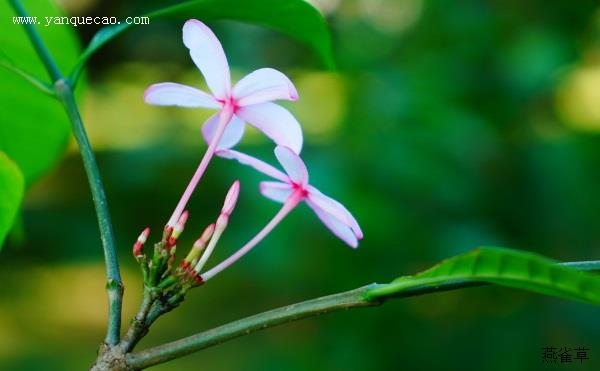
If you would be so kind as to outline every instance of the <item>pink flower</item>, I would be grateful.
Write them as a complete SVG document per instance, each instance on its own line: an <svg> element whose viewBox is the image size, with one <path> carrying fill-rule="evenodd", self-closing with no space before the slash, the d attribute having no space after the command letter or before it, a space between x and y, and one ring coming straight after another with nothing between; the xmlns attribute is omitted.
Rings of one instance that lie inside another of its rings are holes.
<svg viewBox="0 0 600 371"><path fill-rule="evenodd" d="M303 199L320 219L335 235L355 249L358 245L358 240L362 239L363 235L358 223L348 210L338 202L326 196L308 183L308 173L305 165L298 155L290 148L283 146L277 146L274 153L287 174L260 160L234 150L224 150L216 152L218 156L236 160L280 181L278 182L262 182L260 186L261 193L272 200L283 203L282 209L250 240L233 254L209 270L201 274L199 280L204 283L218 274L241 258L252 249L268 235ZM195 270L199 274L203 265L197 265Z"/></svg>
<svg viewBox="0 0 600 371"><path fill-rule="evenodd" d="M225 150L217 152L217 156L236 160L278 180L279 182L267 181L260 183L260 192L266 197L278 202L296 204L304 200L320 219L335 235L355 249L358 245L358 241L364 237L357 222L350 212L339 202L325 195L308 183L309 177L306 166L300 157L290 148L283 146L277 146L274 151L279 162L284 169L286 174L260 160L234 150Z"/></svg>
<svg viewBox="0 0 600 371"><path fill-rule="evenodd" d="M285 145L300 153L302 146L302 134L300 125L292 115L284 108L270 101L282 99L294 101L298 99L298 94L292 82L282 73L274 69L266 68L259 69L247 75L232 87L227 59L219 41L211 30L203 23L192 18L183 25L183 42L190 52L190 56L203 75L212 94L192 87L171 82L160 83L152 85L145 91L144 100L150 104L165 106L176 106L193 108L197 107L219 109L222 116L228 116L220 122L218 112L207 120L203 127L202 132L207 143L211 142L220 131L219 125L225 128L217 147L220 149L231 148L241 140L244 132L245 122L257 128L279 145Z"/></svg>
<svg viewBox="0 0 600 371"><path fill-rule="evenodd" d="M199 107L217 109L220 110L206 121L202 129L203 136L209 145L207 150L168 222L167 226L174 226L203 175L216 149L227 149L236 145L242 138L246 122L261 131L279 145L285 145L300 154L303 140L301 128L296 119L284 108L271 102L278 99L297 100L298 94L293 84L282 72L269 68L263 68L250 73L232 87L228 63L220 42L209 28L199 20L191 19L183 25L183 42L190 52L190 56L203 75L212 94L195 88L171 82L160 83L152 85L145 91L144 98L147 103L164 106L176 106L194 108Z"/></svg>

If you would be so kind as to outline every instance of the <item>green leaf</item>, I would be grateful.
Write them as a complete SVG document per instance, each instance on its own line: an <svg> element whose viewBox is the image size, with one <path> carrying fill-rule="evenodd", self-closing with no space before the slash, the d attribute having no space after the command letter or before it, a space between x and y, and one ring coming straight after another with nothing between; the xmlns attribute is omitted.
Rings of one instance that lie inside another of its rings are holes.
<svg viewBox="0 0 600 371"><path fill-rule="evenodd" d="M527 290L547 295L587 302L600 305L600 277L562 265L557 264L552 260L536 254L511 249L488 247L482 247L465 254L450 258L421 273L411 276L404 276L397 279L388 284L376 286L365 293L366 297L370 299L383 299L387 297L401 296L416 289L425 289L444 284L470 282L483 282Z"/></svg>
<svg viewBox="0 0 600 371"><path fill-rule="evenodd" d="M54 98L37 89L27 80L10 70L0 67L0 100L2 107L0 117L0 151L4 151L20 168L28 184L53 167L64 152L70 133L69 123L62 107ZM19 69L43 81L49 81L48 75L28 39L23 26L12 23L14 13L6 1L1 1L0 6L0 20L3 24L0 34L0 58ZM59 67L64 70L75 63L79 54L79 48L77 38L70 26L44 26L44 17L62 15L49 1L32 0L23 2L30 16L37 16L40 23L36 27L56 60Z"/></svg>
<svg viewBox="0 0 600 371"><path fill-rule="evenodd" d="M304 0L196 0L187 1L145 14L151 21L158 18L168 18L180 20L186 20L194 17L203 20L225 19L234 20L261 25L276 30L310 46L321 58L327 67L333 67L334 63L332 54L330 34L325 20L315 8ZM71 81L75 82L86 62L98 49L122 32L135 25L124 23L105 27L98 31L82 54L71 75Z"/></svg>
<svg viewBox="0 0 600 371"><path fill-rule="evenodd" d="M17 166L5 153L0 151L0 252L4 241L13 224L19 208L24 192L24 179L22 174Z"/></svg>

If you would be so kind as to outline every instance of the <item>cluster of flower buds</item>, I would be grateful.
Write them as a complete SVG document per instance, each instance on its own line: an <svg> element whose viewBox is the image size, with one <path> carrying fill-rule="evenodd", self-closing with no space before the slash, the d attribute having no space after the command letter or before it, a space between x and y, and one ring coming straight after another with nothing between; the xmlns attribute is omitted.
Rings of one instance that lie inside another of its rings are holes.
<svg viewBox="0 0 600 371"><path fill-rule="evenodd" d="M146 256L143 248L150 232L149 228L144 229L133 246L133 255L140 264L144 275L144 283L147 288L155 289L162 293L171 305L178 305L183 299L186 292L191 288L203 284L200 272L207 262L228 225L229 218L235 207L238 198L240 186L239 181L235 181L228 191L220 214L215 223L209 225L195 242L187 255L174 270L178 240L184 230L190 214L185 210L179 218L176 224L172 227L167 225L164 229L161 241L155 244L152 258Z"/></svg>

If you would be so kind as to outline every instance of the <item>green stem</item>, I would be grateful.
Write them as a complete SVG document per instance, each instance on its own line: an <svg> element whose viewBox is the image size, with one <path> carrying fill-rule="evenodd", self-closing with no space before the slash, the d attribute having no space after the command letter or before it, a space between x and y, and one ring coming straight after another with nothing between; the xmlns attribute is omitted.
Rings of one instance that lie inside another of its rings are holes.
<svg viewBox="0 0 600 371"><path fill-rule="evenodd" d="M62 78L61 72L55 62L45 45L34 25L30 24L24 24L25 30L33 46L50 76L53 82ZM13 8L18 15L24 17L28 17L28 14L19 0L9 0Z"/></svg>
<svg viewBox="0 0 600 371"><path fill-rule="evenodd" d="M14 73L18 76L22 78L36 88L48 95L55 97L55 93L52 87L47 83L43 81L23 70L14 65L12 61L6 60L0 60L0 67L5 68L5 69ZM5 53L0 52L1 55Z"/></svg>
<svg viewBox="0 0 600 371"><path fill-rule="evenodd" d="M122 280L120 274L111 221L103 186L98 167L71 89L65 80L61 79L55 82L55 90L67 113L71 122L74 135L78 143L84 166L88 179L97 216L101 237L107 274L107 289L109 300L109 306L108 327L105 342L110 345L116 345L119 341L123 287Z"/></svg>
<svg viewBox="0 0 600 371"><path fill-rule="evenodd" d="M366 286L358 289L311 300L276 309L224 325L208 331L156 347L127 355L127 363L135 369L140 369L165 362L224 342L254 332L281 324L335 311L353 308L379 305L380 301L368 301L363 294L371 286Z"/></svg>
<svg viewBox="0 0 600 371"><path fill-rule="evenodd" d="M88 179L97 216L101 237L107 274L107 282L106 287L108 294L109 309L107 334L104 342L109 345L114 345L118 343L120 338L121 312L122 306L123 286L120 274L111 222L103 186L93 151L85 130L71 87L64 78L37 31L33 25L27 24L24 27L33 46L42 61L54 84L54 89L58 98L63 105L71 122L74 135L78 143L84 166ZM9 0L15 11L20 16L28 16L24 8L19 0Z"/></svg>
<svg viewBox="0 0 600 371"><path fill-rule="evenodd" d="M139 341L148 332L149 328L145 325L146 319L155 299L150 289L144 288L143 300L138 311L138 312L132 321L128 330L119 345L124 353L131 351Z"/></svg>
<svg viewBox="0 0 600 371"><path fill-rule="evenodd" d="M426 284L409 288L392 296L375 299L369 299L367 292L383 285L373 284L349 291L319 298L279 308L236 321L198 334L142 351L128 354L126 358L127 364L135 369L141 369L169 361L224 342L242 336L261 330L282 324L327 313L354 308L376 306L389 299L402 298L471 287L489 285L488 283L465 280L456 280L433 285ZM572 262L559 264L591 272L600 272L600 261L591 261L587 262Z"/></svg>

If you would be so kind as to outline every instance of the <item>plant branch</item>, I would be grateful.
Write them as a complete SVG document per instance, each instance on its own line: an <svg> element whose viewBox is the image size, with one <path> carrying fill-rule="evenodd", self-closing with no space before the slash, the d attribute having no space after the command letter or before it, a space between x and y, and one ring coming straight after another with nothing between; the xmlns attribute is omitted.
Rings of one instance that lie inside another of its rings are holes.
<svg viewBox="0 0 600 371"><path fill-rule="evenodd" d="M61 72L55 62L33 24L27 24L29 23L23 25L28 36L33 46L45 67L53 82L62 78ZM28 14L19 0L9 0L13 8L18 15L22 17L28 17Z"/></svg>
<svg viewBox="0 0 600 371"><path fill-rule="evenodd" d="M108 328L105 342L110 345L119 343L123 286L120 274L111 221L103 186L96 161L71 89L63 78L55 82L55 88L58 98L62 102L71 122L75 138L77 140L92 194L92 198L95 206L101 237L107 274L107 283L106 287L109 299L109 307Z"/></svg>
<svg viewBox="0 0 600 371"><path fill-rule="evenodd" d="M55 93L52 87L47 83L41 80L20 68L14 65L14 64L5 54L0 51L0 55L4 55L4 59L0 61L0 66L8 71L15 73L18 76L22 78L44 93L54 97Z"/></svg>
<svg viewBox="0 0 600 371"><path fill-rule="evenodd" d="M311 300L276 309L224 325L208 331L143 351L129 354L126 362L135 369L141 369L168 361L224 342L254 332L281 324L335 311L352 308L378 305L380 301L369 301L362 295L371 286L366 286L358 289Z"/></svg>
<svg viewBox="0 0 600 371"><path fill-rule="evenodd" d="M479 286L489 285L489 283L466 280L454 280L435 285L424 284L416 287L412 287L387 298L369 299L367 292L386 285L373 284L356 289L311 300L279 308L249 317L191 336L142 351L128 354L126 358L126 363L135 369L141 369L169 361L250 333L294 321L327 313L354 308L376 306L381 304L388 299L409 297ZM571 262L558 264L592 272L600 272L600 261L588 261L584 262Z"/></svg>
<svg viewBox="0 0 600 371"><path fill-rule="evenodd" d="M146 325L146 320L151 309L155 299L151 290L145 287L144 289L143 300L137 313L133 319L127 332L119 344L123 352L127 352L131 351L143 336L147 333L149 329Z"/></svg>
<svg viewBox="0 0 600 371"><path fill-rule="evenodd" d="M120 338L120 333L123 286L120 274L111 222L103 186L99 171L91 145L88 138L74 97L72 88L62 75L55 62L34 26L26 23L24 26L31 43L42 61L54 84L55 93L63 105L71 123L74 135L78 143L80 152L89 183L96 211L102 243L107 274L107 282L106 286L109 301L107 334L104 342L110 346L117 344ZM26 17L27 13L19 0L9 0L18 16Z"/></svg>

